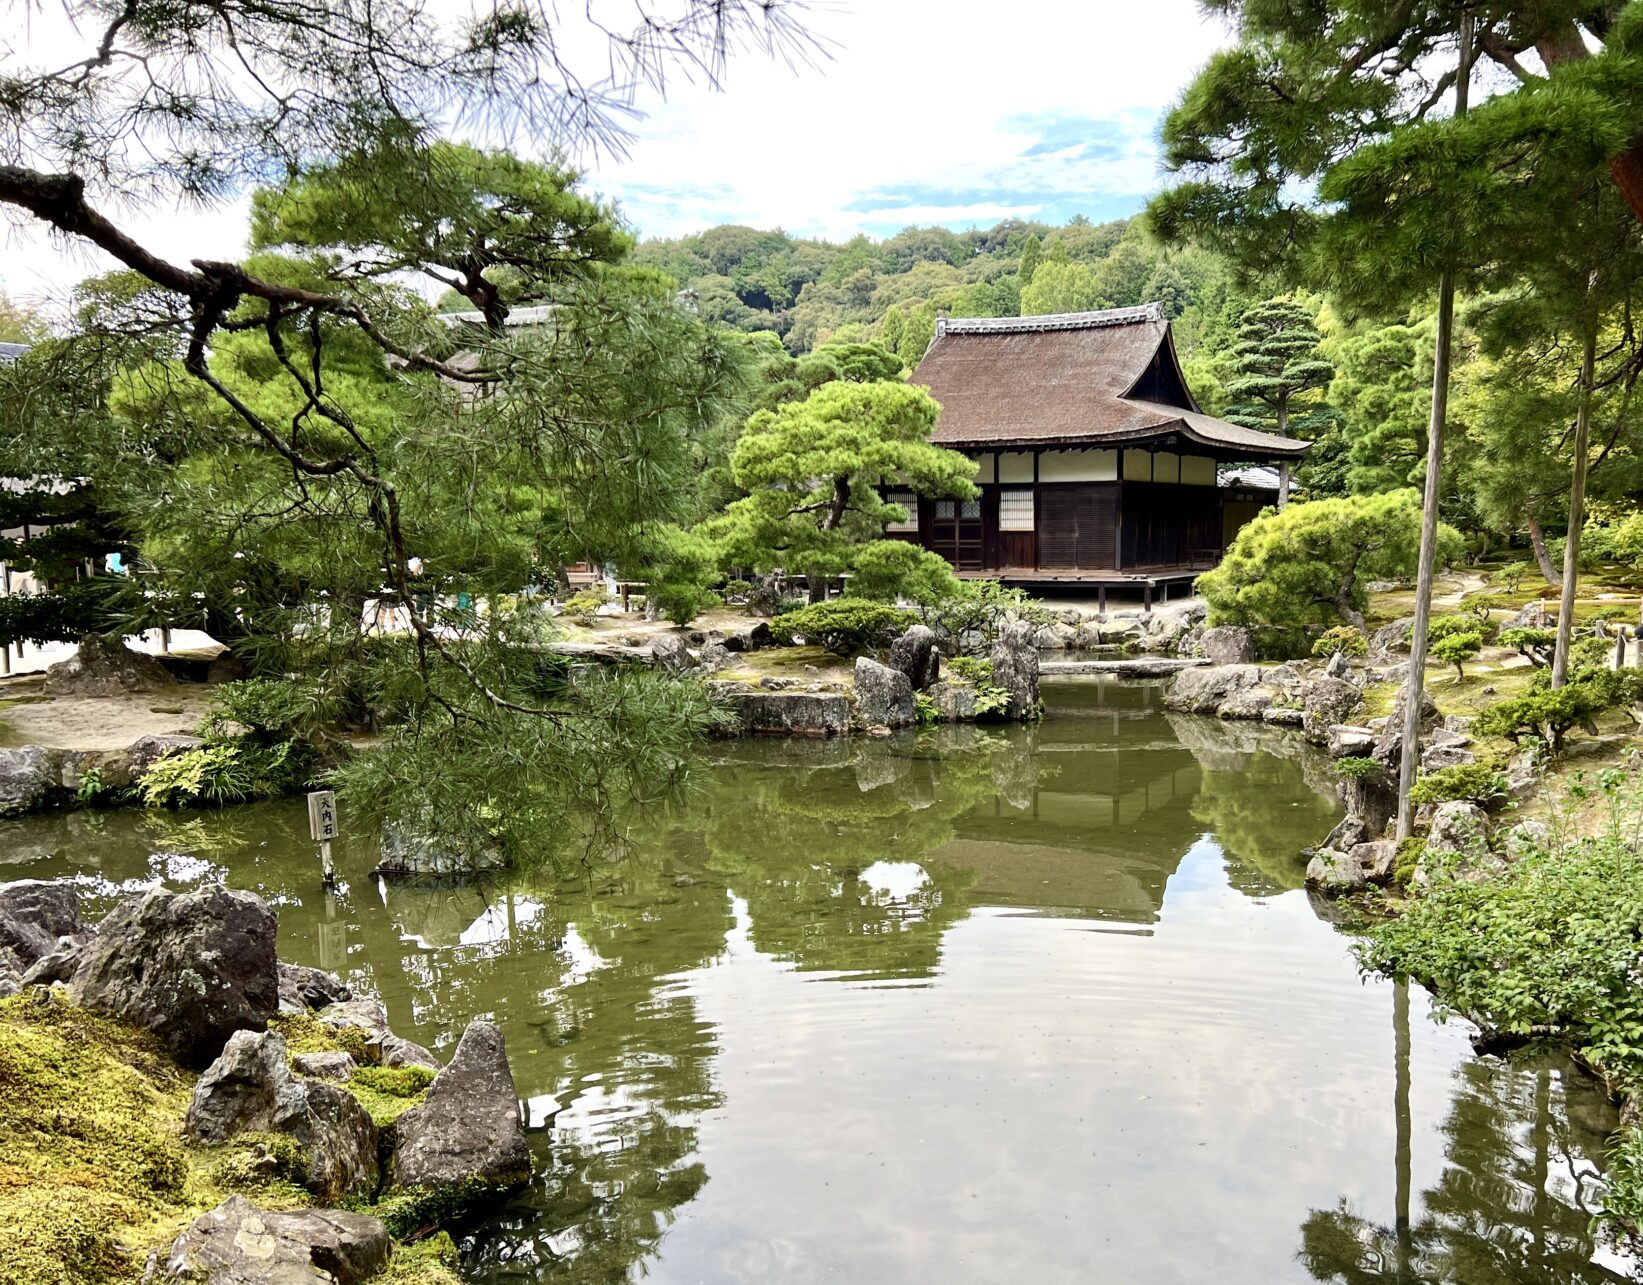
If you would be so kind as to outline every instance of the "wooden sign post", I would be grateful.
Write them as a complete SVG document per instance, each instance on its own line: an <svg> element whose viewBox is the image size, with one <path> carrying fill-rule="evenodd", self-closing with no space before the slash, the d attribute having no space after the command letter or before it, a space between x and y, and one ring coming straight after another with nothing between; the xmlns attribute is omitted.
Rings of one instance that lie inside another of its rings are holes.
<svg viewBox="0 0 1643 1285"><path fill-rule="evenodd" d="M311 834L312 839L320 844L323 881L326 887L334 886L336 879L332 861L331 842L338 833L334 790L311 791L307 796Z"/></svg>

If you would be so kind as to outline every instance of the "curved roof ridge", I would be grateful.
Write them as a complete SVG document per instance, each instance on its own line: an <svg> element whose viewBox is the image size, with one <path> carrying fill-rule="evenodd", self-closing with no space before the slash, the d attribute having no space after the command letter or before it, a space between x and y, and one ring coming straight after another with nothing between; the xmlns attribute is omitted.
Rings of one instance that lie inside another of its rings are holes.
<svg viewBox="0 0 1643 1285"><path fill-rule="evenodd" d="M1073 330L1146 323L1158 323L1166 321L1162 303L1155 301L1136 306L1083 312L1014 317L937 318L937 333L1021 333L1058 330Z"/></svg>

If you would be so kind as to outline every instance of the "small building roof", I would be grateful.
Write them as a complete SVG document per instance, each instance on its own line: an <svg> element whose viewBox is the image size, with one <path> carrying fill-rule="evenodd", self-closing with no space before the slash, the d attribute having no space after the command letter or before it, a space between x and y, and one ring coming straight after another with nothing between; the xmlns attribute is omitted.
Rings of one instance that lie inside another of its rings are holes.
<svg viewBox="0 0 1643 1285"><path fill-rule="evenodd" d="M22 343L10 342L0 342L0 364L8 365L14 363L30 350L31 345Z"/></svg>
<svg viewBox="0 0 1643 1285"><path fill-rule="evenodd" d="M912 380L928 387L942 409L932 440L938 445L986 449L1160 444L1172 438L1228 461L1297 459L1307 452L1311 443L1243 427L1202 413L1186 385L1162 306L1154 303L1132 308L1030 317L938 319L936 334Z"/></svg>

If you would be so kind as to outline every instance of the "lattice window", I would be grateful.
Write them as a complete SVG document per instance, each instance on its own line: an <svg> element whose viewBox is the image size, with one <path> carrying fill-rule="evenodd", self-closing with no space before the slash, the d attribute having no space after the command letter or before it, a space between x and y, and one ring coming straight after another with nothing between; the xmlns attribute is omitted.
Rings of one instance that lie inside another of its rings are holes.
<svg viewBox="0 0 1643 1285"><path fill-rule="evenodd" d="M1017 491L1006 490L999 493L999 531L1029 532L1035 530L1034 513L1034 492L1025 490Z"/></svg>
<svg viewBox="0 0 1643 1285"><path fill-rule="evenodd" d="M901 506L908 515L904 521L887 523L885 530L895 532L918 532L918 498L915 493L908 491L892 491L885 494L886 501Z"/></svg>

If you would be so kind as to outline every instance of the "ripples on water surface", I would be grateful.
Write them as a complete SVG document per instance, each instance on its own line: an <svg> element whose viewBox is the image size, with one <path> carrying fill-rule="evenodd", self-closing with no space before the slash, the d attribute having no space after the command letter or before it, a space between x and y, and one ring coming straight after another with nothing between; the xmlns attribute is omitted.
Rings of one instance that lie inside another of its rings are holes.
<svg viewBox="0 0 1643 1285"><path fill-rule="evenodd" d="M1359 979L1343 939L1307 903L1296 850L1323 837L1337 816L1327 766L1282 734L1161 714L1155 688L1080 682L1047 688L1050 714L1038 729L960 729L887 741L735 743L705 751L691 802L668 817L635 823L631 861L563 883L531 878L481 889L380 889L369 880L370 843L340 845L346 892L323 898L300 804L181 818L63 816L9 825L3 875L77 875L98 901L127 883L227 878L280 904L282 957L335 969L386 1000L396 1030L446 1051L476 1014L501 1022L544 1165L541 1180L465 1239L474 1281L683 1282L1598 1282L1630 1278L1589 1232L1612 1110L1561 1063L1509 1068L1470 1059L1463 1031L1431 1024L1421 992Z"/></svg>

